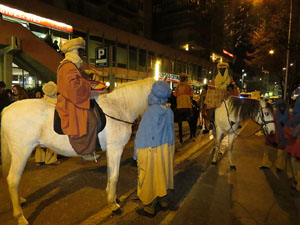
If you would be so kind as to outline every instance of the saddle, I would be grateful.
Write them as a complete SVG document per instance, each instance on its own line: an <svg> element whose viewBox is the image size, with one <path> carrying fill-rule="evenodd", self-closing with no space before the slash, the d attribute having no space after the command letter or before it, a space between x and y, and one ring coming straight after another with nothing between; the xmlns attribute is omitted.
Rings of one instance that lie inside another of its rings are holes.
<svg viewBox="0 0 300 225"><path fill-rule="evenodd" d="M97 119L97 131L98 133L102 131L105 128L106 124L106 118L104 113L97 103L93 98L91 101L90 99L90 110L92 110L95 115ZM54 130L57 134L64 135L63 131L61 127L61 120L58 113L55 108L54 117L54 125L53 123Z"/></svg>

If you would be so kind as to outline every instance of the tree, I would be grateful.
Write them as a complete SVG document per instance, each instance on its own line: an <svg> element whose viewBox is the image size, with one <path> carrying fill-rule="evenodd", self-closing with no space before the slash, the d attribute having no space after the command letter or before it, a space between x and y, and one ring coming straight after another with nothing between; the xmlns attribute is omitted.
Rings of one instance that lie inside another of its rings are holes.
<svg viewBox="0 0 300 225"><path fill-rule="evenodd" d="M286 56L288 39L289 5L289 1L267 1L259 7L260 17L259 25L251 34L251 43L255 50L254 52L248 55L252 60L246 60L248 65L269 71L270 75L275 77L275 80L278 80L282 90L284 86L284 81L286 62ZM296 17L299 17L298 13L293 13L293 25L290 48L290 64L291 62L290 72L288 76L288 96L290 96L293 89L297 87L300 81L299 72L299 42L299 18L296 21ZM274 49L274 54L268 54L270 49Z"/></svg>
<svg viewBox="0 0 300 225"><path fill-rule="evenodd" d="M227 13L225 17L224 30L225 35L224 42L225 48L232 50L235 57L231 67L233 71L234 80L237 81L241 78L242 70L246 67L245 59L249 59L248 53L252 51L251 38L250 34L254 31L257 23L257 19L255 14L253 12L253 5L249 2L233 1L231 7L228 7Z"/></svg>

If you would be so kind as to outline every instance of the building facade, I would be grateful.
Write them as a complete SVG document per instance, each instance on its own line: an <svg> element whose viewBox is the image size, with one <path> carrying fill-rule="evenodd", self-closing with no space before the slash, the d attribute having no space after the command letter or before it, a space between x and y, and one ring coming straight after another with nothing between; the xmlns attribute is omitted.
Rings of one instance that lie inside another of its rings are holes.
<svg viewBox="0 0 300 225"><path fill-rule="evenodd" d="M2 19L6 21L19 23L34 34L33 39L37 38L43 41L50 36L52 41L57 40L60 45L68 39L81 36L87 41L87 57L86 61L97 71L96 77L103 82L109 82L115 86L128 81L142 79L146 77L153 76L157 67L160 75L165 74L175 76L182 72L186 73L196 82L211 77L216 66L207 59L194 55L188 52L148 39L152 34L151 26L152 1L124 1L120 6L119 1L55 1L45 0L41 1L33 0L29 3L26 1L5 1L1 1L4 6L23 11L24 12L61 22L72 27L72 30L62 30L43 24L39 24L34 21L26 21L21 18L17 18L12 14L5 15L2 11ZM101 22L103 15L112 16L113 12L123 17L128 17L129 19L122 21L128 25L118 23L118 18L114 20L106 18L108 25ZM55 71L51 68L52 77L47 79L42 77L35 78L37 85L45 81L55 79ZM12 55L11 61L21 69L26 68L15 59L15 51L6 55ZM42 54L50 50L44 46L39 49L34 49L34 53L39 52ZM26 86L24 82L25 78L16 80L13 68L12 70L12 81L19 82L23 79L23 86ZM106 52L106 63L102 64L101 52ZM58 65L61 55L53 52L58 55L54 60ZM95 18L99 13L102 14L102 9L106 9L101 17ZM103 2L103 6L95 7L99 2ZM1 43L4 47L9 42L3 39L5 43ZM21 52L23 47L22 43L26 41L21 39ZM36 58L40 63L43 68L45 64ZM9 74L2 72L2 76L9 76ZM26 63L31 66L33 60ZM18 29L14 35L18 37ZM35 58L33 52L30 58ZM39 72L39 67L34 69ZM136 30L136 27L144 28ZM48 58L49 62L53 58ZM117 13L120 11L124 13Z"/></svg>

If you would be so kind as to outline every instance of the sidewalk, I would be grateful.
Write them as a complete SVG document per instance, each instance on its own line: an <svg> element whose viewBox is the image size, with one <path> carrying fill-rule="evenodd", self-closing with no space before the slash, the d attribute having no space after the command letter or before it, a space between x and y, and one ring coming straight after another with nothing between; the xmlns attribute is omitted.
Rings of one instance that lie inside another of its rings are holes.
<svg viewBox="0 0 300 225"><path fill-rule="evenodd" d="M239 138L234 142L233 159L237 167L237 171L230 171L227 157L227 153L217 166L209 166L198 180L180 206L178 212L172 212L159 224L186 225L194 224L209 225L253 225L257 224L272 225L295 225L300 224L300 198L296 196L296 192L291 189L287 177L284 172L277 174L274 169L262 170L258 168L262 158L264 148L269 147L264 145L264 136L259 137L255 135L245 139ZM241 132L246 135L253 132L255 124L249 123L247 129Z"/></svg>

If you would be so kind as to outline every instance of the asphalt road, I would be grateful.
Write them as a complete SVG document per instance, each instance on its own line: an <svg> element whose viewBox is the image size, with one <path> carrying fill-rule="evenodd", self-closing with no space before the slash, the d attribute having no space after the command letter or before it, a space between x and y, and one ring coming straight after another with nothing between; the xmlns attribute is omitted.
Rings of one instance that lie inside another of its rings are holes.
<svg viewBox="0 0 300 225"><path fill-rule="evenodd" d="M195 142L186 141L183 146L176 142L175 165L175 190L173 194L173 203L179 207L177 211L165 211L159 210L154 218L141 217L135 212L136 208L142 206L135 193L137 174L137 169L132 164L131 158L133 150L133 141L128 142L123 154L117 191L123 211L121 215L112 215L106 204L106 166L105 153L99 163L82 163L81 158L63 158L61 164L56 166L45 166L36 168L32 157L29 161L21 183L20 191L29 200L23 208L26 217L31 224L42 225L48 224L67 225L75 224L88 225L94 224L139 225L163 225L167 224L182 225L196 224L207 225L291 225L300 225L300 201L296 192L290 188L290 184L284 172L278 174L275 169L263 170L258 169L265 148L270 148L264 144L264 137L254 135L249 137L258 126L250 122L242 128L241 137L235 140L233 156L238 171L230 171L226 153L214 167L210 163L213 144L209 135L199 135ZM17 224L12 215L12 210L10 200L2 178L0 184L0 224ZM185 139L189 138L188 133L185 129Z"/></svg>
<svg viewBox="0 0 300 225"><path fill-rule="evenodd" d="M22 207L25 216L28 220L30 224L43 225L48 225L95 224L110 218L111 213L107 208L105 187L107 178L106 173L107 168L105 152L101 152L102 157L99 163L85 163L79 158L60 158L61 164L53 166L49 165L44 165L36 168L33 155L28 161L20 183L20 193L27 199L27 203ZM135 191L137 182L137 170L136 166L132 165L133 145L133 136L131 140L125 147L122 157L119 179L117 187L117 194L121 201L121 205L127 204L128 199L135 195ZM179 165L183 161L188 157L195 152L199 151L198 145L203 143L204 138L208 142L208 136L197 136L197 142L188 142L188 135L187 124L185 124L184 137L186 141L183 145L179 145L178 140L176 140L176 156L175 163ZM0 224L11 225L17 223L12 215L12 207L6 184L1 176L0 181ZM197 177L192 180L195 182Z"/></svg>

